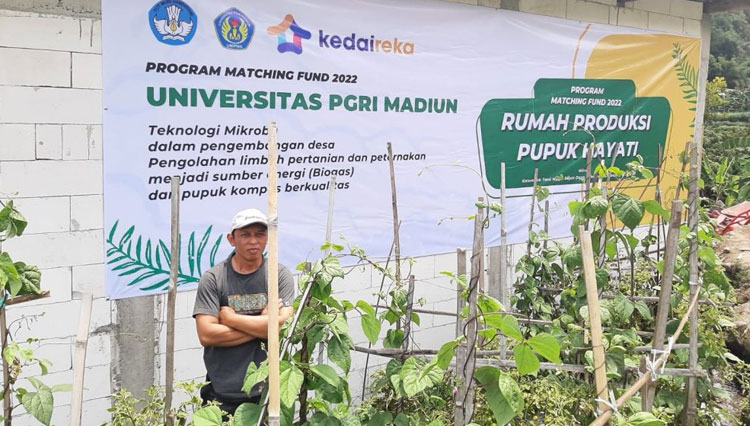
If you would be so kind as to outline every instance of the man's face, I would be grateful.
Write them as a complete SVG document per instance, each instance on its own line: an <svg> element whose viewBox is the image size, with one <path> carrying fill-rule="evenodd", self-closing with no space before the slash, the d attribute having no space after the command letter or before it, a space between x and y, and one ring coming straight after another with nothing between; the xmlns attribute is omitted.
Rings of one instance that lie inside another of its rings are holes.
<svg viewBox="0 0 750 426"><path fill-rule="evenodd" d="M235 249L237 255L242 259L246 261L256 261L261 258L267 244L268 236L267 227L261 224L251 224L251 225L235 230L227 236L229 242Z"/></svg>

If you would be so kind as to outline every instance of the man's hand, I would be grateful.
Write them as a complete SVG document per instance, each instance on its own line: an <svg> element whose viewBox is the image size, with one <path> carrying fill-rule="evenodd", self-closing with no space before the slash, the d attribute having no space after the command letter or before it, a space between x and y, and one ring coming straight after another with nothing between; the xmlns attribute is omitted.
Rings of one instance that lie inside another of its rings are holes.
<svg viewBox="0 0 750 426"><path fill-rule="evenodd" d="M220 310L219 315L219 323L221 324L228 325L233 317L237 315L236 313L231 307L227 306L223 306Z"/></svg>

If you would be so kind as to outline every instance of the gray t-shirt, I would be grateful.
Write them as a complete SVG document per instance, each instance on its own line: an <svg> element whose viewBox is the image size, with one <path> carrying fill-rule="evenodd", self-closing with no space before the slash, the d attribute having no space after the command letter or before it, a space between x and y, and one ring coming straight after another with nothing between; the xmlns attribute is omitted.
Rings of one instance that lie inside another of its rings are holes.
<svg viewBox="0 0 750 426"><path fill-rule="evenodd" d="M267 303L267 279L266 258L258 270L250 274L241 274L235 271L231 264L232 253L227 259L209 270L202 276L199 285L193 312L193 318L200 314L210 315L218 318L221 306L231 306L237 313L249 315L259 315ZM267 358L267 353L260 345L267 346L267 340L256 339L233 347L205 346L203 356L208 375L215 392L222 402L244 401L249 398L241 390L248 365L253 361L258 365ZM289 307L294 300L294 284L292 275L286 267L279 263L278 278L279 296ZM253 390L253 397L261 392L257 385Z"/></svg>

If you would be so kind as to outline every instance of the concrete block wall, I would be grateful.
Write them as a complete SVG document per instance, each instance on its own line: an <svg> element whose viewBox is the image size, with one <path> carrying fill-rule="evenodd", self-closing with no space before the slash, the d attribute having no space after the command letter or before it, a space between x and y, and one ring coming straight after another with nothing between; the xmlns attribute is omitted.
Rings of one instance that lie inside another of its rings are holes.
<svg viewBox="0 0 750 426"><path fill-rule="evenodd" d="M73 342L77 329L81 292L92 292L95 296L86 367L83 424L100 424L109 419L110 394L117 385L118 375L129 374L117 368L116 334L118 317L115 304L104 297L104 243L102 209L102 97L100 0L0 0L0 196L13 198L30 223L23 237L9 241L1 247L16 259L39 265L43 273L43 287L53 292L50 298L8 308L8 320L17 322L14 330L17 341L32 336L41 339L35 346L38 355L54 362L49 374L42 379L49 384L72 383ZM699 35L702 3L688 0L629 0L624 8L617 7L615 0L451 0L458 3L600 23ZM439 271L456 269L455 252L417 258L412 271L417 280L417 299L424 297L427 309L455 311L455 289ZM177 303L176 380L203 380L205 372L191 314L195 292L179 293ZM351 269L346 279L335 285L336 296L356 302L360 298L374 303L381 279L369 266ZM454 333L453 318L423 314L414 334L417 346L433 349ZM164 384L165 335L165 301L157 297L153 332L157 336L154 383ZM70 411L70 394L55 394L54 424L67 424ZM354 397L359 397L363 376L364 354L354 354L350 380ZM357 344L366 345L357 316L353 314L349 323ZM36 424L20 407L15 414L14 425ZM387 362L387 358L371 357L368 375ZM513 250L513 260L520 258L525 248L519 246ZM38 371L29 370L25 375L37 375ZM178 393L176 403L185 399Z"/></svg>
<svg viewBox="0 0 750 426"><path fill-rule="evenodd" d="M49 374L40 378L49 385L72 383L73 344L78 328L81 291L93 291L95 296L86 367L83 424L100 424L108 419L109 397L112 391L110 379L112 304L104 298L102 185L101 20L41 15L0 10L0 193L3 198L11 197L30 223L23 236L4 243L2 249L10 254L14 260L36 264L42 271L42 286L52 292L49 298L9 307L7 315L15 341L22 341L29 337L41 339L33 346L37 355L52 362ZM53 424L68 424L71 393L55 393ZM21 407L14 411L14 425L37 424ZM28 368L23 376L40 375L38 368ZM20 385L30 387L23 378Z"/></svg>

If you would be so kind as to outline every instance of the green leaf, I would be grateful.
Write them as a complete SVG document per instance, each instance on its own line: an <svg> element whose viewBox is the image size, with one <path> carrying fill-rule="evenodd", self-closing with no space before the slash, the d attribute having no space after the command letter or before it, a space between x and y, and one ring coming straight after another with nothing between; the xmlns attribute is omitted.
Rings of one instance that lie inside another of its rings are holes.
<svg viewBox="0 0 750 426"><path fill-rule="evenodd" d="M259 368L255 362L251 362L248 366L243 384L242 391L249 395L255 385L264 381L268 378L268 366L267 362L262 362Z"/></svg>
<svg viewBox="0 0 750 426"><path fill-rule="evenodd" d="M55 392L71 392L72 390L72 384L59 384L51 387L51 391L54 393Z"/></svg>
<svg viewBox="0 0 750 426"><path fill-rule="evenodd" d="M249 403L244 403L239 406L235 412L232 423L232 426L239 426L254 425L258 423L258 419L262 412L262 406L257 404Z"/></svg>
<svg viewBox="0 0 750 426"><path fill-rule="evenodd" d="M484 314L501 311L503 308L501 303L496 299L492 297L480 292L478 300L478 306Z"/></svg>
<svg viewBox="0 0 750 426"><path fill-rule="evenodd" d="M609 205L608 201L602 196L594 196L585 203L582 210L584 217L591 219L600 217L604 215L608 211Z"/></svg>
<svg viewBox="0 0 750 426"><path fill-rule="evenodd" d="M635 307L634 303L621 294L618 294L615 298L612 305L619 319L623 321L627 321L630 318L634 311Z"/></svg>
<svg viewBox="0 0 750 426"><path fill-rule="evenodd" d="M617 218L630 229L633 229L639 225L644 216L645 210L643 203L638 200L628 196L620 194L616 194L612 200L613 210Z"/></svg>
<svg viewBox="0 0 750 426"><path fill-rule="evenodd" d="M524 375L536 373L540 367L540 362L529 346L525 344L519 344L514 349L514 354L517 367L520 374Z"/></svg>
<svg viewBox="0 0 750 426"><path fill-rule="evenodd" d="M287 361L280 361L280 396L282 404L287 407L293 407L299 395L302 384L304 380L304 374L299 368Z"/></svg>
<svg viewBox="0 0 750 426"><path fill-rule="evenodd" d="M356 303L356 307L360 309L364 314L371 315L375 316L376 315L374 307L368 303L362 300L360 300Z"/></svg>
<svg viewBox="0 0 750 426"><path fill-rule="evenodd" d="M441 346L436 358L436 363L438 367L446 371L455 355L458 344L456 341L450 341Z"/></svg>
<svg viewBox="0 0 750 426"><path fill-rule="evenodd" d="M662 217L664 221L670 221L670 212L664 208L655 200L648 200L643 203L646 211L651 214Z"/></svg>
<svg viewBox="0 0 750 426"><path fill-rule="evenodd" d="M36 392L29 392L24 394L21 398L21 402L25 409L29 413L43 424L49 426L50 424L54 402L52 392L50 388L45 386Z"/></svg>
<svg viewBox="0 0 750 426"><path fill-rule="evenodd" d="M317 411L310 419L309 423L306 423L307 426L341 426L342 424L340 420L335 417L330 416L323 412Z"/></svg>
<svg viewBox="0 0 750 426"><path fill-rule="evenodd" d="M498 329L505 335L518 341L523 341L523 336L520 329L519 324L516 318L510 315L502 315L495 313L484 315L485 323L490 326Z"/></svg>
<svg viewBox="0 0 750 426"><path fill-rule="evenodd" d="M438 419L436 419L427 424L426 426L445 426L444 422L442 420Z"/></svg>
<svg viewBox="0 0 750 426"><path fill-rule="evenodd" d="M488 403L498 425L502 426L508 424L517 415L508 401L500 390L499 383L501 372L495 367L486 366L480 368L475 371L475 377L482 385L485 389Z"/></svg>
<svg viewBox="0 0 750 426"><path fill-rule="evenodd" d="M221 411L219 407L215 406L208 406L200 409L193 414L193 418L194 426L222 426L222 420Z"/></svg>
<svg viewBox="0 0 750 426"><path fill-rule="evenodd" d="M524 408L524 400L520 388L514 379L506 373L501 372L498 378L498 386L501 393L515 414L518 414L522 412Z"/></svg>
<svg viewBox="0 0 750 426"><path fill-rule="evenodd" d="M435 369L431 369L422 361L417 358L412 357L407 359L404 363L400 374L402 385L408 397L412 397L427 388L442 381L443 374L441 370Z"/></svg>
<svg viewBox="0 0 750 426"><path fill-rule="evenodd" d="M375 344L378 340L381 329L382 324L375 316L373 311L373 315L367 314L361 316L361 325L364 332L371 344Z"/></svg>
<svg viewBox="0 0 750 426"><path fill-rule="evenodd" d="M380 412L373 416L371 418L367 426L385 426L393 422L393 417L391 413L383 411L385 412Z"/></svg>
<svg viewBox="0 0 750 426"><path fill-rule="evenodd" d="M399 329L400 330L391 330L393 329L387 331L386 337L383 342L383 346L386 348L392 348L396 349L401 347L403 342L404 336L404 331Z"/></svg>
<svg viewBox="0 0 750 426"><path fill-rule="evenodd" d="M332 338L329 342L327 348L329 359L335 364L341 368L347 375L351 366L351 361L350 346L345 344L338 338ZM344 335L340 338L348 338L348 336Z"/></svg>
<svg viewBox="0 0 750 426"><path fill-rule="evenodd" d="M324 364L314 365L310 367L311 372L321 378L334 387L338 387L340 379L338 375L335 370L331 367L327 365Z"/></svg>
<svg viewBox="0 0 750 426"><path fill-rule="evenodd" d="M408 418L405 414L401 413L399 413L393 421L394 426L409 426L409 422Z"/></svg>
<svg viewBox="0 0 750 426"><path fill-rule="evenodd" d="M638 412L631 416L627 420L627 424L634 426L663 426L667 424L665 422L655 417L652 413L644 412Z"/></svg>
<svg viewBox="0 0 750 426"><path fill-rule="evenodd" d="M526 343L540 355L549 361L558 364L562 364L560 357L560 346L554 337L545 333L540 333L529 339Z"/></svg>

